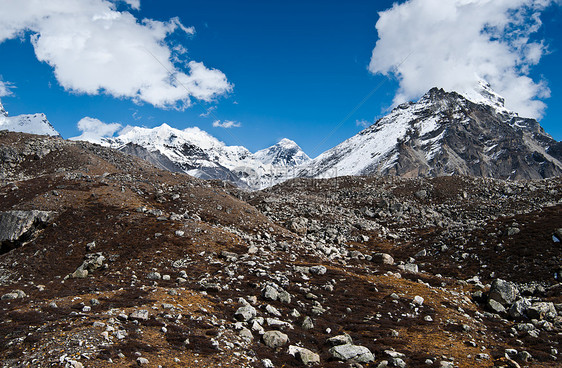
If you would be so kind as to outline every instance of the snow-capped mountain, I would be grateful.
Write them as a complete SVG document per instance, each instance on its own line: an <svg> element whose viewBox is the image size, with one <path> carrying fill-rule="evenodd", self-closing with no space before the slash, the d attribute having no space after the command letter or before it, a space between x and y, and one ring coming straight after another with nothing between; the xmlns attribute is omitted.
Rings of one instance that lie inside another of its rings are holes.
<svg viewBox="0 0 562 368"><path fill-rule="evenodd" d="M475 103L461 94L433 88L416 103L404 103L366 129L337 146L327 151L306 165L299 175L309 177L331 177L347 175L396 175L409 177L460 174L509 179L534 179L562 175L562 146L542 129L536 120L523 118L505 108L501 97L494 93L488 85L482 84L481 92Z"/></svg>
<svg viewBox="0 0 562 368"><path fill-rule="evenodd" d="M297 144L287 139L283 140L271 147L253 154L243 146L228 146L214 137L196 127L179 130L164 124L151 129L138 127L132 128L115 138L105 139L102 144L145 159L160 167L171 171L182 172L204 179L218 179L230 181L240 186L251 189L258 189L273 185L295 175L295 168L310 160Z"/></svg>
<svg viewBox="0 0 562 368"><path fill-rule="evenodd" d="M0 130L5 130L42 135L58 136L60 135L54 128L47 119L45 114L39 113L35 114L17 115L19 116L10 117L0 101Z"/></svg>
<svg viewBox="0 0 562 368"><path fill-rule="evenodd" d="M294 167L303 165L311 160L294 141L284 138L276 144L268 148L259 151L254 154L255 158L264 164L266 164L283 167Z"/></svg>
<svg viewBox="0 0 562 368"><path fill-rule="evenodd" d="M4 108L0 100L0 117L7 117L8 115L8 113Z"/></svg>

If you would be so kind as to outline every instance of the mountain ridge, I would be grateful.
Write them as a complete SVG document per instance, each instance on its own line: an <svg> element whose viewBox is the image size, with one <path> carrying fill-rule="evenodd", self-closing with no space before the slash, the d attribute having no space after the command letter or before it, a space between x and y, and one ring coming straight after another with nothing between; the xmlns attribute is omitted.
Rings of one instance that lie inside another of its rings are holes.
<svg viewBox="0 0 562 368"><path fill-rule="evenodd" d="M407 177L452 175L456 174L504 179L539 179L562 175L562 142L557 142L542 128L537 120L521 117L516 113L505 108L505 100L494 91L489 84L481 80L479 93L470 96L434 87L416 102L407 102L395 107L391 112L360 132L312 159L292 140L285 138L274 145L253 153L242 146L229 146L208 133L196 127L180 130L165 124L152 128L135 127L125 129L117 136L92 142L143 158L160 168L175 172L183 172L202 179L217 179L229 181L242 188L253 190L262 189L296 177L327 178L350 175L386 175ZM43 129L47 126L52 127L43 114L7 118L7 113L0 106L6 117L0 119L18 119L23 126L29 120L28 128L20 129L32 133L34 124ZM53 127L53 132L44 134L57 134Z"/></svg>
<svg viewBox="0 0 562 368"><path fill-rule="evenodd" d="M458 174L509 179L536 179L562 175L562 163L556 149L558 142L545 132L536 120L523 118L514 113L487 103L475 103L455 92L446 92L442 89L433 88L415 103L411 102L399 105L388 114L361 132L322 154L309 163L298 175L321 178L348 175L387 175L411 177L416 176L437 176Z"/></svg>
<svg viewBox="0 0 562 368"><path fill-rule="evenodd" d="M6 130L18 132L36 134L41 135L60 136L60 135L51 124L48 120L45 114L41 113L31 114L26 114L10 117L0 101L0 130Z"/></svg>

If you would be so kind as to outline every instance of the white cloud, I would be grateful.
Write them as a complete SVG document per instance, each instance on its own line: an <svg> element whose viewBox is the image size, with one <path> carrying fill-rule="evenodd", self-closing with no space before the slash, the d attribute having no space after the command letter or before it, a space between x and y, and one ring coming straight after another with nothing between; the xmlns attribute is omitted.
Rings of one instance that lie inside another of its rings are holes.
<svg viewBox="0 0 562 368"><path fill-rule="evenodd" d="M364 120L356 120L356 125L359 127L366 128L373 124L374 123Z"/></svg>
<svg viewBox="0 0 562 368"><path fill-rule="evenodd" d="M74 140L87 141L95 143L101 143L103 137L104 138L113 137L117 132L122 131L122 125L117 123L105 123L97 119L89 117L83 117L77 124L78 129L83 133L79 136L71 138L69 140Z"/></svg>
<svg viewBox="0 0 562 368"><path fill-rule="evenodd" d="M0 42L30 33L36 57L52 66L58 82L67 90L78 93L93 94L105 93L118 98L130 98L137 102L145 102L161 108L182 108L190 105L193 98L208 101L229 92L232 88L225 75L219 70L206 67L203 63L194 61L173 63L179 56L172 49L185 50L168 43L170 34L180 31L190 36L195 33L194 27L185 27L177 17L164 22L149 19L139 20L129 12L116 10L116 4L105 0L20 0L3 2L0 14ZM126 1L133 8L140 7L140 1ZM184 70L177 65L186 65Z"/></svg>
<svg viewBox="0 0 562 368"><path fill-rule="evenodd" d="M12 96L12 91L10 90L14 88L13 84L9 82L5 82L0 80L0 97Z"/></svg>
<svg viewBox="0 0 562 368"><path fill-rule="evenodd" d="M136 10L140 10L140 0L124 0L124 2L128 4L132 9Z"/></svg>
<svg viewBox="0 0 562 368"><path fill-rule="evenodd" d="M369 69L372 73L397 76L400 86L394 99L395 104L415 99L435 86L468 94L473 93L481 78L491 84L492 88L506 99L506 107L530 117L541 117L546 106L540 99L548 97L550 92L544 81L535 82L528 75L529 70L538 63L547 50L547 46L542 42L531 41L529 37L541 27L539 16L544 9L556 1L550 0L409 0L380 13L376 26L379 37L373 52Z"/></svg>
<svg viewBox="0 0 562 368"><path fill-rule="evenodd" d="M202 117L207 117L211 115L215 111L217 107L216 106L212 106L208 108L207 107L206 112L200 114L199 116Z"/></svg>
<svg viewBox="0 0 562 368"><path fill-rule="evenodd" d="M217 120L213 122L213 127L228 128L234 128L241 127L241 123L240 122L228 121L229 120L222 122L219 120Z"/></svg>

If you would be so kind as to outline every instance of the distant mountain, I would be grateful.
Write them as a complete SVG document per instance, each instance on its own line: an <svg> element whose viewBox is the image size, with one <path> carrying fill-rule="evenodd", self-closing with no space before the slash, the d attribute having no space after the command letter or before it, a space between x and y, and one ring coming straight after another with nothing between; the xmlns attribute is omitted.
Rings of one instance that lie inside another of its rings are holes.
<svg viewBox="0 0 562 368"><path fill-rule="evenodd" d="M296 167L305 164L311 160L294 141L284 138L273 146L259 151L254 154L255 158L264 164L268 164L280 167Z"/></svg>
<svg viewBox="0 0 562 368"><path fill-rule="evenodd" d="M140 157L149 161L158 167L172 171L183 172L204 179L218 179L230 181L239 186L251 189L259 189L273 185L295 175L295 168L311 160L295 142L285 139L273 146L253 154L243 146L228 146L214 137L198 128L188 128L184 130L175 129L166 124L151 129L136 127L131 129L115 138L105 139L102 144Z"/></svg>
<svg viewBox="0 0 562 368"><path fill-rule="evenodd" d="M40 135L61 136L54 128L47 119L45 114L40 113L10 117L0 101L0 130L6 130Z"/></svg>
<svg viewBox="0 0 562 368"><path fill-rule="evenodd" d="M562 175L562 145L545 132L536 120L523 118L505 108L501 97L494 93L488 85L482 83L480 96L471 96L472 100L455 92L446 92L442 89L433 88L416 103L404 103L366 129L311 161L299 172L299 176L312 177L331 177L349 175L388 175L410 177L461 174L473 176L509 179L537 179Z"/></svg>

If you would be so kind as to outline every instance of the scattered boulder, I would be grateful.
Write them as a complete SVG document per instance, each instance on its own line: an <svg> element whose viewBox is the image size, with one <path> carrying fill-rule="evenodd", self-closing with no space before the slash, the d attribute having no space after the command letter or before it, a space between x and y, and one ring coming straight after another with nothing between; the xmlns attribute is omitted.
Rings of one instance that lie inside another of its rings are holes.
<svg viewBox="0 0 562 368"><path fill-rule="evenodd" d="M339 360L346 361L353 360L360 363L366 363L373 362L375 358L369 349L363 346L348 344L335 346L329 349L330 354L335 358Z"/></svg>
<svg viewBox="0 0 562 368"><path fill-rule="evenodd" d="M490 299L488 302L488 306L493 312L498 313L505 313L506 311L505 307L500 303L493 299Z"/></svg>
<svg viewBox="0 0 562 368"><path fill-rule="evenodd" d="M150 272L146 277L147 279L152 280L161 280L162 278L160 273L156 272Z"/></svg>
<svg viewBox="0 0 562 368"><path fill-rule="evenodd" d="M342 335L335 336L328 339L327 342L330 346L335 346L348 344L352 344L352 339L350 335L346 334L342 334Z"/></svg>
<svg viewBox="0 0 562 368"><path fill-rule="evenodd" d="M263 289L262 293L263 297L268 300L276 300L279 298L279 294L277 290L277 289L270 285L268 285Z"/></svg>
<svg viewBox="0 0 562 368"><path fill-rule="evenodd" d="M528 299L524 298L517 300L509 309L509 314L511 317L516 319L525 317L527 314L527 310L530 306L531 308L531 303Z"/></svg>
<svg viewBox="0 0 562 368"><path fill-rule="evenodd" d="M249 321L256 317L257 313L256 309L252 306L250 305L246 305L239 308L238 309L235 313L235 318L240 321L245 322Z"/></svg>
<svg viewBox="0 0 562 368"><path fill-rule="evenodd" d="M326 266L318 265L316 266L312 266L309 270L311 274L316 275L322 275L326 274L327 270Z"/></svg>
<svg viewBox="0 0 562 368"><path fill-rule="evenodd" d="M67 277L74 278L85 278L89 275L94 271L103 267L106 259L100 251L96 253L86 254L85 259L81 265L71 274Z"/></svg>
<svg viewBox="0 0 562 368"><path fill-rule="evenodd" d="M388 254L384 253L374 253L372 256L372 260L374 263L381 264L393 265L394 261L393 257Z"/></svg>
<svg viewBox="0 0 562 368"><path fill-rule="evenodd" d="M499 303L504 306L508 306L512 304L516 300L518 292L516 288L510 283L501 279L497 279L492 282L489 294L489 300L493 300Z"/></svg>
<svg viewBox="0 0 562 368"><path fill-rule="evenodd" d="M320 364L320 358L319 354L315 353L311 350L293 345L290 345L287 353L297 358L305 365Z"/></svg>
<svg viewBox="0 0 562 368"><path fill-rule="evenodd" d="M549 302L538 302L532 304L527 310L527 314L529 318L541 320L544 319L552 320L557 316L557 312L555 308L553 303Z"/></svg>
<svg viewBox="0 0 562 368"><path fill-rule="evenodd" d="M9 300L25 298L27 295L21 290L16 290L9 293L7 293L1 296L0 300Z"/></svg>
<svg viewBox="0 0 562 368"><path fill-rule="evenodd" d="M129 316L129 319L134 320L138 320L147 321L149 318L149 314L148 310L140 309L142 310L136 310L132 312Z"/></svg>
<svg viewBox="0 0 562 368"><path fill-rule="evenodd" d="M289 340L288 336L285 334L281 332L276 330L271 330L273 331L268 331L264 333L263 337L262 337L265 344L269 347L274 349L287 344Z"/></svg>

